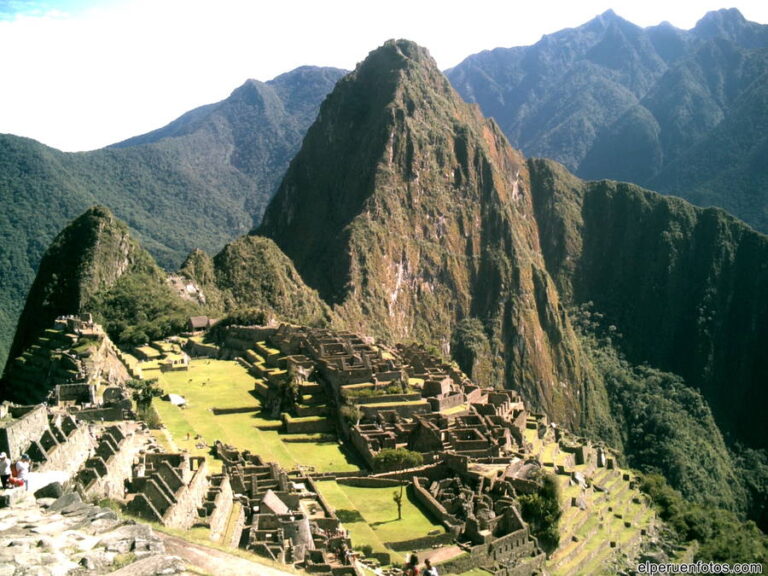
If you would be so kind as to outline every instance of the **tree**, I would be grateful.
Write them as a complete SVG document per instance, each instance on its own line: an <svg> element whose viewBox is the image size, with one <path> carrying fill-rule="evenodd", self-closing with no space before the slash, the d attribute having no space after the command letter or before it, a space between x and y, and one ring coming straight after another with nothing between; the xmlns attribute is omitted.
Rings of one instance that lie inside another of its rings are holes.
<svg viewBox="0 0 768 576"><path fill-rule="evenodd" d="M399 470L420 466L423 462L423 457L420 453L411 451L405 448L386 448L377 453L374 457L373 462L373 467L375 471L380 472Z"/></svg>
<svg viewBox="0 0 768 576"><path fill-rule="evenodd" d="M340 408L339 413L343 419L347 422L348 425L358 425L362 417L362 411L358 405L351 404L345 404Z"/></svg>
<svg viewBox="0 0 768 576"><path fill-rule="evenodd" d="M402 512L403 490L403 485L401 483L399 493L396 489L393 494L393 500L397 507L398 516L398 520L402 520Z"/></svg>
<svg viewBox="0 0 768 576"><path fill-rule="evenodd" d="M162 389L156 387L158 380L156 378L148 380L131 379L126 382L127 387L133 390L132 395L132 399L136 402L138 410L142 412L147 410L151 404L153 398L161 396L163 393Z"/></svg>
<svg viewBox="0 0 768 576"><path fill-rule="evenodd" d="M529 523L531 532L538 540L543 549L549 553L555 550L558 546L560 537L558 524L562 513L559 502L559 486L555 477L550 474L543 474L539 490L535 493L520 496L521 512L525 520Z"/></svg>

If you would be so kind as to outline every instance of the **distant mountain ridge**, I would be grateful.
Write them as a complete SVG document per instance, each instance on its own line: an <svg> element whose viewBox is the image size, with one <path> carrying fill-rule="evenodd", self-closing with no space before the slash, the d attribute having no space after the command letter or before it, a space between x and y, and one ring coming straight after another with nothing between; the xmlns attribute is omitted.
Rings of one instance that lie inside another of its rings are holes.
<svg viewBox="0 0 768 576"><path fill-rule="evenodd" d="M191 250L198 247L213 253L257 223L322 101L344 71L328 68L302 67L265 83L249 80L223 101L193 110L161 129L100 150L84 153L64 153L25 138L0 134L0 201L4 208L0 216L0 242L4 248L0 263L0 365L5 362L14 328L40 260L48 244L66 223L97 203L107 206L128 225L163 267L174 270Z"/></svg>
<svg viewBox="0 0 768 576"><path fill-rule="evenodd" d="M715 205L726 209L759 230L768 232L768 173L764 163L768 122L765 112L768 87L768 26L746 21L736 8L707 13L691 31L678 30L667 23L643 29L619 17L610 10L581 26L548 35L532 46L489 50L472 56L445 73L466 101L479 103L485 115L495 118L512 144L529 156L553 158L584 179L605 178L633 182L664 193L679 195L700 205Z"/></svg>

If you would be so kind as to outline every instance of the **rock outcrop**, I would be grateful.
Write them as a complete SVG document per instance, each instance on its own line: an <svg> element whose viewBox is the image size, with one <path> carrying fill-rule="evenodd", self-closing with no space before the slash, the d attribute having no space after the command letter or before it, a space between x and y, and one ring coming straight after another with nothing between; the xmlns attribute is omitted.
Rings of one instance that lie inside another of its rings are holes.
<svg viewBox="0 0 768 576"><path fill-rule="evenodd" d="M164 545L149 526L122 519L112 510L83 502L76 493L66 492L57 499L36 499L29 493L24 493L22 498L16 500L13 507L0 509L0 576L10 576L23 573L50 576L75 573L106 574L119 569L128 569L133 576L144 574L178 574L186 568L179 558L164 555Z"/></svg>

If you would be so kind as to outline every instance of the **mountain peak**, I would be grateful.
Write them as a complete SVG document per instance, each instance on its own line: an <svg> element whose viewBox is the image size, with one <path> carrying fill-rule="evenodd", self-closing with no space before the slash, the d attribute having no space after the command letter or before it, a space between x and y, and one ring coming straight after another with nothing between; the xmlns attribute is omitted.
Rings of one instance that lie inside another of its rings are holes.
<svg viewBox="0 0 768 576"><path fill-rule="evenodd" d="M381 47L373 51L372 54L378 52L392 52L397 54L407 61L427 61L434 62L427 49L410 40L404 39L390 39L384 43Z"/></svg>
<svg viewBox="0 0 768 576"><path fill-rule="evenodd" d="M599 19L603 21L610 21L623 20L616 13L613 9L609 8L597 17Z"/></svg>
<svg viewBox="0 0 768 576"><path fill-rule="evenodd" d="M691 32L700 38L706 40L717 38L725 38L745 48L761 48L768 45L768 26L746 20L739 10L735 8L707 12L698 22Z"/></svg>
<svg viewBox="0 0 768 576"><path fill-rule="evenodd" d="M721 25L726 24L731 25L736 24L740 25L748 22L737 8L722 9L707 12L697 23L695 27L711 25Z"/></svg>
<svg viewBox="0 0 768 576"><path fill-rule="evenodd" d="M294 263L303 280L333 307L334 322L345 328L401 341L423 340L449 351L453 343L460 348L467 343L454 334L460 321L472 316L488 327L488 356L478 361L485 385L502 384L526 387L539 406L552 407L558 422L573 423L580 419L578 393L549 387L548 382L579 382L578 367L564 363L574 342L570 328L559 313L557 295L539 252L528 177L523 157L510 146L495 123L482 117L476 108L462 101L424 48L406 40L390 40L374 51L338 84L322 105L321 110L268 209L258 233L273 239ZM506 352L510 351L505 363L494 361Z"/></svg>
<svg viewBox="0 0 768 576"><path fill-rule="evenodd" d="M388 92L391 96L391 91L418 70L420 82L429 79L433 85L439 85L438 89L444 91L451 91L448 84L428 50L409 40L401 39L391 39L378 48L370 52L364 61L360 63L352 74L348 77L350 81L375 84L379 90L388 87Z"/></svg>
<svg viewBox="0 0 768 576"><path fill-rule="evenodd" d="M608 9L591 20L582 26L582 28L591 29L597 28L602 29L607 29L613 26L622 26L620 27L629 26L634 28L638 27L619 15L612 9Z"/></svg>

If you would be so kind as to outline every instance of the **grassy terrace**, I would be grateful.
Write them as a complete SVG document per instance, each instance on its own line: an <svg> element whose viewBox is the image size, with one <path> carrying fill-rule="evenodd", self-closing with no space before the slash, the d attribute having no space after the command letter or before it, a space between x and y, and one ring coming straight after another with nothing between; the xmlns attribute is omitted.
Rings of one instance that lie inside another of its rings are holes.
<svg viewBox="0 0 768 576"><path fill-rule="evenodd" d="M363 488L341 485L334 481L325 481L318 484L319 491L336 510L337 514L351 534L353 542L356 546L369 544L377 551L385 551L388 543L410 540L427 536L432 531L444 532L444 527L435 523L418 507L409 491L405 490L402 511L402 520L397 521L397 509L393 499L393 492L398 489L392 487L380 488ZM405 560L406 552L400 553L390 551L394 564L398 553L402 556L401 560Z"/></svg>
<svg viewBox="0 0 768 576"><path fill-rule="evenodd" d="M146 378L157 377L163 392L183 395L187 400L187 408L181 409L157 398L153 404L166 427L167 434L160 434L162 443L169 448L185 449L196 455L208 455L208 448L196 448L198 434L210 447L217 439L243 449L249 450L269 461L275 461L288 470L300 465L313 468L318 472L340 472L360 469L357 464L336 442L325 441L327 434L282 434L275 430L265 429L280 422L261 417L259 400L252 393L256 380L241 366L235 362L194 359L188 371L162 373L149 362L142 363ZM335 481L320 482L320 491L337 510L357 546L369 544L378 552L388 551L395 562L405 561L405 554L387 550L387 544L426 536L433 531L445 531L440 525L432 522L416 505L409 493L403 504L403 518L398 522L396 506L392 499L394 488L361 488L338 485ZM215 408L253 407L253 412L213 415L211 410ZM221 463L209 459L209 466L215 471Z"/></svg>
<svg viewBox="0 0 768 576"><path fill-rule="evenodd" d="M595 484L604 488L607 492L601 492L591 489L584 490L569 481L568 476L557 476L561 490L561 505L563 512L559 527L561 535L560 547L546 563L552 576L569 576L575 574L611 574L616 572L615 561L619 553L636 544L642 528L650 528L655 521L655 514L644 502L643 497L636 488L630 488L629 483L622 478L623 470L594 469L586 464L567 468L582 473ZM531 442L543 463L566 464L567 455L553 442L545 443L538 439L535 430L526 430L524 434L526 441ZM588 509L582 510L571 505L571 498L583 498ZM617 542L617 548L610 548L610 542Z"/></svg>
<svg viewBox="0 0 768 576"><path fill-rule="evenodd" d="M291 469L299 465L314 467L317 472L350 471L360 469L336 442L284 442L294 436L281 434L274 430L259 430L257 426L269 426L278 423L274 420L263 419L259 411L234 414L212 415L211 408L230 408L251 407L257 410L261 405L259 400L251 394L255 379L243 368L235 362L214 360L194 359L188 371L162 373L158 370L147 369L147 363L142 364L147 379L157 377L161 388L167 393L175 393L184 396L189 404L183 409L156 398L153 404L176 446L196 455L207 455L208 448L195 448L200 441L194 439L197 434L210 446L217 440L260 455L266 460L277 462L286 469ZM215 468L218 462L212 461L210 465Z"/></svg>
<svg viewBox="0 0 768 576"><path fill-rule="evenodd" d="M185 449L196 455L208 455L208 447L196 448L198 434L210 447L217 439L252 452L289 470L298 466L309 467L317 473L358 470L357 463L330 434L307 433L283 434L278 432L279 421L262 417L260 400L252 393L257 380L242 366L234 362L195 359L187 371L161 373L151 362L141 363L146 378L157 377L164 392L183 395L189 403L184 410L156 398L154 405L166 428L159 436L164 447L172 450ZM563 515L560 522L561 543L559 548L547 562L547 571L554 576L615 573L620 554L638 546L641 528L649 529L655 522L654 513L646 504L643 496L622 477L623 470L594 469L593 465L568 466L570 456L551 441L540 441L535 430L527 429L524 434L547 471L554 472L556 465L566 465L567 470L582 473L593 485L583 489L564 475L556 476L560 486ZM342 485L332 480L318 482L318 488L349 531L355 546L370 545L374 551L388 552L394 565L404 561L408 551L394 552L391 545L424 537L435 531L444 532L442 527L431 520L416 504L411 494L403 501L403 520L397 521L397 509L392 497L397 488L361 488ZM214 415L211 408L251 408L243 413ZM314 392L302 396L307 408L319 398ZM486 571L475 569L461 576L488 576ZM221 462L209 459L209 467L215 471ZM571 504L572 499L579 499L585 510ZM303 420L312 421L322 417L307 415ZM425 401L421 400L401 404L417 404Z"/></svg>
<svg viewBox="0 0 768 576"><path fill-rule="evenodd" d="M141 353L147 358L158 358L161 356L161 352L154 348L150 346L142 346L135 349Z"/></svg>

